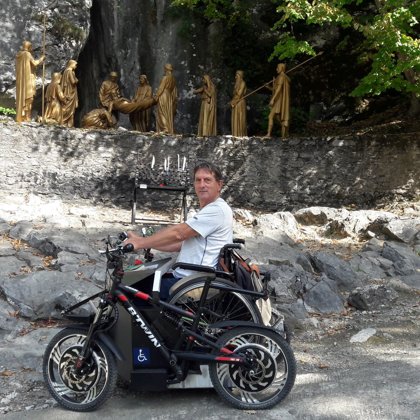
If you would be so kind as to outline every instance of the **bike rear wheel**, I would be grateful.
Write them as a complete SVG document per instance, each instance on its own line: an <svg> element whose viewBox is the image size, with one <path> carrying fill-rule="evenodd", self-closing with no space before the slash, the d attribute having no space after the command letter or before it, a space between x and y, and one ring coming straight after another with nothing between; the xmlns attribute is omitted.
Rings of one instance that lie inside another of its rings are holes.
<svg viewBox="0 0 420 420"><path fill-rule="evenodd" d="M221 279L216 279L211 285L205 304L206 311L202 316L201 320L203 324L208 325L219 321L230 320L252 321L258 324L262 322L261 316L258 308L255 303L246 296L237 292L226 291L215 288L215 286L234 286L231 282ZM205 279L199 278L186 283L178 288L170 298L169 303L174 304L186 310L196 313L205 282Z"/></svg>
<svg viewBox="0 0 420 420"><path fill-rule="evenodd" d="M118 374L114 357L108 348L99 341L94 341L83 367L80 372L76 372L75 365L86 338L87 331L82 328L66 328L55 335L47 347L43 359L43 376L48 389L52 396L61 406L74 411L85 412L94 410L106 401L112 394L115 388Z"/></svg>
<svg viewBox="0 0 420 420"><path fill-rule="evenodd" d="M250 361L250 366L223 363L219 362L212 362L209 367L210 377L215 389L222 399L237 408L253 410L272 408L286 397L293 387L296 375L296 363L293 352L287 342L277 333L266 328L250 327L241 327L229 331L220 336L218 340L219 345L245 357Z"/></svg>

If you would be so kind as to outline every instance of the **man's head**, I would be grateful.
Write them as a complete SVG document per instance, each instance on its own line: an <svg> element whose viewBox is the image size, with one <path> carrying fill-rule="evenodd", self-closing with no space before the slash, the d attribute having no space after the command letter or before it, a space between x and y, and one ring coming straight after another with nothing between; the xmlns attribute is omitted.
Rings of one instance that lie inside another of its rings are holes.
<svg viewBox="0 0 420 420"><path fill-rule="evenodd" d="M170 63L166 63L168 64L165 64L164 68L165 72L171 72L173 71L173 67Z"/></svg>
<svg viewBox="0 0 420 420"><path fill-rule="evenodd" d="M118 73L114 71L112 71L111 73L110 71L109 78L110 80L114 82L116 82L118 79Z"/></svg>
<svg viewBox="0 0 420 420"><path fill-rule="evenodd" d="M52 81L56 83L60 83L62 76L60 72L54 72L52 75Z"/></svg>
<svg viewBox="0 0 420 420"><path fill-rule="evenodd" d="M69 60L68 63L67 67L74 69L76 69L77 65L77 61L73 60Z"/></svg>
<svg viewBox="0 0 420 420"><path fill-rule="evenodd" d="M144 85L144 84L148 84L148 80L146 75L145 74L141 74L139 77L139 79L140 83Z"/></svg>
<svg viewBox="0 0 420 420"><path fill-rule="evenodd" d="M207 162L200 162L194 169L194 185L195 191L200 203L201 208L211 203L217 199L220 195L223 184L222 174L219 168L215 165L211 163Z"/></svg>
<svg viewBox="0 0 420 420"><path fill-rule="evenodd" d="M32 50L32 45L30 41L25 40L22 45L22 50L28 51L31 52Z"/></svg>
<svg viewBox="0 0 420 420"><path fill-rule="evenodd" d="M279 74L283 72L285 72L286 68L286 64L282 63L279 63L277 66L277 71Z"/></svg>

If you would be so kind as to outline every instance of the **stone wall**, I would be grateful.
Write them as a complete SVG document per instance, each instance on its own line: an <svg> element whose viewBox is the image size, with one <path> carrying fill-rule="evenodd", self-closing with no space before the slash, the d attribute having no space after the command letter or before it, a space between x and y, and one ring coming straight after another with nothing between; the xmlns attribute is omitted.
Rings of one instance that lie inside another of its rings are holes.
<svg viewBox="0 0 420 420"><path fill-rule="evenodd" d="M226 175L226 184L223 195L233 206L268 211L288 210L316 205L336 207L353 204L357 207L371 207L381 200L395 197L412 198L420 193L420 137L415 134L408 134L354 137L301 138L277 139L245 138L241 139L229 137L198 138L191 136L150 136L124 130L110 131L87 131L43 126L35 123L18 125L13 122L2 122L0 126L0 150L1 154L0 180L3 190L22 194L31 193L59 196L65 199L77 197L98 201L110 202L129 207L132 196L137 162L150 163L154 154L157 166L162 166L165 156L171 156L176 167L177 154L187 157L190 168L200 159L212 160L220 165ZM156 194L151 197L158 206L164 204ZM172 195L169 200L178 200Z"/></svg>

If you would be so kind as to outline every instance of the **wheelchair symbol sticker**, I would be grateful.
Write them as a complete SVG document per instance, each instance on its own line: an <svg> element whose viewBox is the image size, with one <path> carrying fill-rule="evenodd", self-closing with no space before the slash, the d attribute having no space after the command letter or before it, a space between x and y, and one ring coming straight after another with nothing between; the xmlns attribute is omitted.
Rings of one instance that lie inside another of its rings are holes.
<svg viewBox="0 0 420 420"><path fill-rule="evenodd" d="M142 348L141 350L140 348L139 353L137 357L137 360L141 363L142 363L148 360L146 356L144 354Z"/></svg>
<svg viewBox="0 0 420 420"><path fill-rule="evenodd" d="M147 348L133 348L133 364L136 365L146 365L150 364L150 350Z"/></svg>

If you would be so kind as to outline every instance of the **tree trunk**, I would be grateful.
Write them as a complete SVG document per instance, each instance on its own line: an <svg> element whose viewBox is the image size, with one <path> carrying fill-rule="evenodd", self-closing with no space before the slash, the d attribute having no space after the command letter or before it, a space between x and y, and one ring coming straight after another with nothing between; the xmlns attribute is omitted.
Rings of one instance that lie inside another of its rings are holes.
<svg viewBox="0 0 420 420"><path fill-rule="evenodd" d="M411 96L410 107L408 111L408 115L411 117L417 116L420 115L420 101L416 94L412 92Z"/></svg>
<svg viewBox="0 0 420 420"><path fill-rule="evenodd" d="M410 107L408 113L409 116L412 117L420 114L420 99L417 93L413 92L411 95ZM412 70L405 70L404 74L406 78L411 84L415 85L419 79L418 75L415 71L411 69Z"/></svg>

